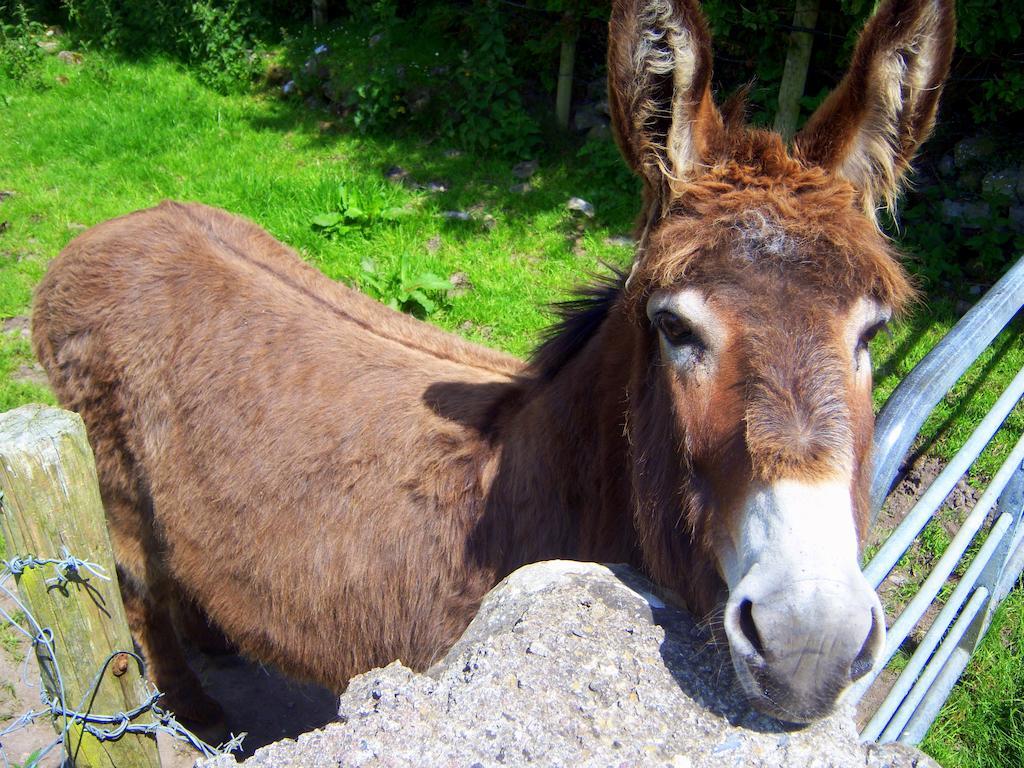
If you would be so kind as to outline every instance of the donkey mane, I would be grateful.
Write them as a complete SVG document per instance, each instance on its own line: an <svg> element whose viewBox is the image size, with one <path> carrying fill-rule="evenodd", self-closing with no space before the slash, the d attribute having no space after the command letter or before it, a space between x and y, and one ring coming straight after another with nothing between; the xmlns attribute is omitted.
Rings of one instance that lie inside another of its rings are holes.
<svg viewBox="0 0 1024 768"><path fill-rule="evenodd" d="M557 317L557 321L542 332L542 341L530 356L529 367L541 380L550 381L582 350L595 335L607 317L612 307L621 295L627 275L616 267L605 264L613 273L609 275L592 274L589 282L573 289L573 298L552 304L551 308Z"/></svg>

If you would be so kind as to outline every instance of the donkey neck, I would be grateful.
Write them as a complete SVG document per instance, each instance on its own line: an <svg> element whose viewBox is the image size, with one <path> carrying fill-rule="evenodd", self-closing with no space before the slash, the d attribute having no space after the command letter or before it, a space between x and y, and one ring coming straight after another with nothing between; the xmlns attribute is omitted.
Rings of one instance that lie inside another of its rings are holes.
<svg viewBox="0 0 1024 768"><path fill-rule="evenodd" d="M623 435L629 367L627 353L616 349L613 317L606 318L590 339L556 371L525 381L521 397L510 403L498 429L498 448L488 507L508 510L507 532L515 539L506 551L528 552L534 560L554 557L612 562L635 561L630 499L627 444ZM507 563L509 571L521 563Z"/></svg>

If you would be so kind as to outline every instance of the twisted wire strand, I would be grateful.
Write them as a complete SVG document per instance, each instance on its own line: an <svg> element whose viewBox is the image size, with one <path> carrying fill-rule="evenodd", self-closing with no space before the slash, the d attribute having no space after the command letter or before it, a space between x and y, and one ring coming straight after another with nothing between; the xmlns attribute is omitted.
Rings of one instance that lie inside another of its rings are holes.
<svg viewBox="0 0 1024 768"><path fill-rule="evenodd" d="M40 686L41 708L28 711L0 731L0 754L4 768L11 768L3 744L3 737L23 728L46 716L64 719L61 733L51 744L33 754L36 763L58 745L62 745L69 758L73 759L68 733L73 724L100 741L115 741L127 734L155 735L161 733L186 742L207 758L239 750L246 733L232 734L229 740L217 746L208 744L178 722L172 713L159 706L160 692L147 682L148 697L133 709L112 714L96 714L91 711L91 704L112 661L123 654L134 659L144 677L145 666L143 658L133 651L114 651L105 659L78 707L74 709L67 707L64 682L56 656L54 634L50 628L41 626L26 606L4 583L10 578L19 576L28 569L51 567L56 575L44 581L47 586L63 590L70 582L85 582L91 576L110 582L104 568L99 564L77 558L64 546L60 558L40 558L30 555L0 561L0 592L14 603L30 626L26 629L1 607L0 618L31 641L40 666L41 677L50 679L57 693L52 695L46 685ZM153 716L152 722L134 722L148 712Z"/></svg>

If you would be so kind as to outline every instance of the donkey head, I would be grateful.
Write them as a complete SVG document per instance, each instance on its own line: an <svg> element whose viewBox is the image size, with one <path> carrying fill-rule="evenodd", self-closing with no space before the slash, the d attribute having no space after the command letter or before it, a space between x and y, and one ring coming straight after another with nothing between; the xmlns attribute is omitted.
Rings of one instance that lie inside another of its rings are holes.
<svg viewBox="0 0 1024 768"><path fill-rule="evenodd" d="M623 155L645 183L641 244L618 308L634 337L627 424L632 459L634 520L645 565L655 579L679 590L697 612L712 613L716 585L727 589L723 624L737 676L755 706L787 721L805 722L830 713L844 689L871 669L883 646L885 627L880 602L858 568L858 551L867 527L870 448L873 419L868 341L913 292L875 218L877 205L892 204L912 155L930 130L953 49L953 0L885 0L861 34L848 75L787 149L778 135L742 126L741 105L718 109L711 97L711 47L706 24L693 0L620 0L614 6L609 39L609 91L616 136Z"/></svg>

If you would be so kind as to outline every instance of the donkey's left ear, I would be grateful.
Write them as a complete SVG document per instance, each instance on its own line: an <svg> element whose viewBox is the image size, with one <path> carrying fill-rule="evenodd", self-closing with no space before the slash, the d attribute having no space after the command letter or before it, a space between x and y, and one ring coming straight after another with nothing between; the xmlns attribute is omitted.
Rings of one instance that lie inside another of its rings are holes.
<svg viewBox="0 0 1024 768"><path fill-rule="evenodd" d="M865 212L873 218L879 203L892 209L912 157L933 127L940 93L950 65L954 47L955 27L954 0L884 0L860 35L848 72L838 87L818 109L795 139L796 152L805 160L828 169L847 179L860 191Z"/></svg>

